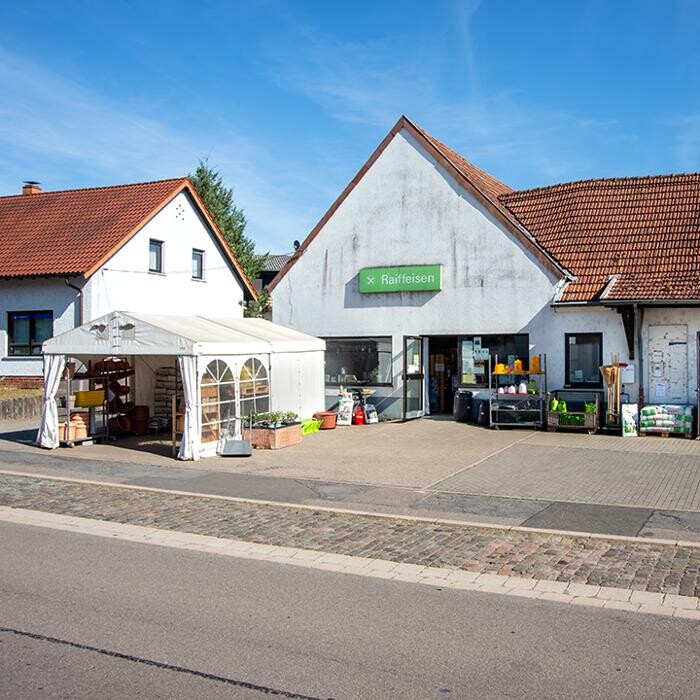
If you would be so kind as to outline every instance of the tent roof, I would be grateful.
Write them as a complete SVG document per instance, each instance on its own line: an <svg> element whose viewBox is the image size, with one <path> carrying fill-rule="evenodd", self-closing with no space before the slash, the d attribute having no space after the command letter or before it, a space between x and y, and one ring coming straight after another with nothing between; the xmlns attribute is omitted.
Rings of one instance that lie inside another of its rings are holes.
<svg viewBox="0 0 700 700"><path fill-rule="evenodd" d="M259 318L244 318L158 315L115 311L43 342L43 353L48 354L79 355L230 355L317 351L325 350L325 341Z"/></svg>

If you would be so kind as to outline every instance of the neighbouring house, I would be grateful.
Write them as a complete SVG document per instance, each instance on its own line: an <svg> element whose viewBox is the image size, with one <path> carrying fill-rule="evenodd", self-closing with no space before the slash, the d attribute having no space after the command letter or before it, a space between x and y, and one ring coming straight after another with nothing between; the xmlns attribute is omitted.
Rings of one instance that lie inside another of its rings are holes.
<svg viewBox="0 0 700 700"><path fill-rule="evenodd" d="M291 254L268 254L265 258L265 262L258 275L253 281L256 290L260 291L266 288L291 258Z"/></svg>
<svg viewBox="0 0 700 700"><path fill-rule="evenodd" d="M0 384L41 385L43 341L114 310L132 310L148 313L242 317L244 300L256 298L255 289L217 228L189 180L181 178L153 182L43 193L36 183L26 183L21 195L0 197L0 238L4 252L0 262Z"/></svg>
<svg viewBox="0 0 700 700"><path fill-rule="evenodd" d="M339 385L362 385L373 390L372 400L385 417L408 418L451 409L455 392L461 388L481 397L489 393L489 363L512 364L515 358L546 357L547 388L604 392L599 366L617 356L626 367L622 390L631 402L697 404L700 315L700 174L586 180L517 192L466 160L405 117L401 118L271 283L273 321L326 339L326 404L336 402Z"/></svg>

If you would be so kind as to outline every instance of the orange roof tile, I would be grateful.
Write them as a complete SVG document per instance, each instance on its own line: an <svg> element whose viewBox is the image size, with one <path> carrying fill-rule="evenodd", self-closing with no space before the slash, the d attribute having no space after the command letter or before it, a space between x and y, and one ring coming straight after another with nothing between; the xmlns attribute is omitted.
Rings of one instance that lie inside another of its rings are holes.
<svg viewBox="0 0 700 700"><path fill-rule="evenodd" d="M608 300L700 299L700 281L697 274L700 254L700 174L670 175L581 181L504 194L499 198L534 236L537 242L578 279L566 286L561 300L566 302Z"/></svg>
<svg viewBox="0 0 700 700"><path fill-rule="evenodd" d="M40 193L0 198L0 238L3 254L0 258L0 277L35 276L65 274L86 274L159 209L168 199L181 190L184 180L180 178L139 184Z"/></svg>
<svg viewBox="0 0 700 700"><path fill-rule="evenodd" d="M178 178L144 183L0 197L0 243L3 253L0 257L0 278L70 275L82 275L89 277L99 267L152 217L180 192L187 189L196 201L221 244L224 252L234 265L250 295L255 298L256 292L187 178Z"/></svg>

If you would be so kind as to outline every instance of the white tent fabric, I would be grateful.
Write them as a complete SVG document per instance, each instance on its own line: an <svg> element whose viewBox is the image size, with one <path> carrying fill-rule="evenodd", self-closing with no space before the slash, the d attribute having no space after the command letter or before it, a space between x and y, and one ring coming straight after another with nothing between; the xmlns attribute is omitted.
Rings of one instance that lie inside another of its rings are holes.
<svg viewBox="0 0 700 700"><path fill-rule="evenodd" d="M186 407L183 438L178 456L182 459L198 459L212 449L211 442L202 442L201 427L199 372L211 360L224 358L238 380L242 363L251 358L268 358L265 363L269 371L271 410L295 411L304 417L324 407L324 361L325 341L261 319L158 315L115 311L45 341L42 347L46 363L45 383L54 398L52 363L66 358L97 359L112 356L133 358L142 370L165 358L178 358ZM139 403L153 405L153 383L137 378L132 387ZM57 432L57 417L52 419L45 404L47 419L46 446L58 446L51 443ZM272 373L273 360L279 371Z"/></svg>
<svg viewBox="0 0 700 700"><path fill-rule="evenodd" d="M44 397L41 420L37 436L37 444L42 447L52 449L58 447L59 443L58 429L58 413L56 405L56 397L65 365L65 358L61 355L45 355L43 360L44 364Z"/></svg>
<svg viewBox="0 0 700 700"><path fill-rule="evenodd" d="M182 460L199 460L200 454L200 415L197 404L199 388L197 365L197 357L181 356L178 359L182 381L185 404L184 427L178 458Z"/></svg>
<svg viewBox="0 0 700 700"><path fill-rule="evenodd" d="M42 350L47 354L76 355L170 355L183 356L245 354L265 354L273 352L299 352L325 350L325 341L261 319L158 315L116 311L45 341Z"/></svg>

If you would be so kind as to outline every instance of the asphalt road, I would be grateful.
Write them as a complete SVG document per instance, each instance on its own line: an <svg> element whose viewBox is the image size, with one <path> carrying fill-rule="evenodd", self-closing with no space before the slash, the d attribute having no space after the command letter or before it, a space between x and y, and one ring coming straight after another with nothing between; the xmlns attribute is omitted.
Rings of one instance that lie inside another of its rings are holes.
<svg viewBox="0 0 700 700"><path fill-rule="evenodd" d="M696 622L420 586L130 543L40 528L2 524L0 528L0 698L137 698L186 697L209 698L305 697L314 698L469 698L538 697L695 698L700 681L700 626Z"/></svg>

